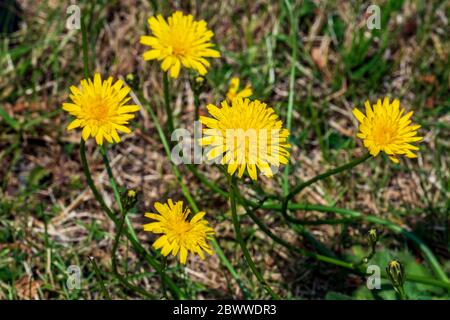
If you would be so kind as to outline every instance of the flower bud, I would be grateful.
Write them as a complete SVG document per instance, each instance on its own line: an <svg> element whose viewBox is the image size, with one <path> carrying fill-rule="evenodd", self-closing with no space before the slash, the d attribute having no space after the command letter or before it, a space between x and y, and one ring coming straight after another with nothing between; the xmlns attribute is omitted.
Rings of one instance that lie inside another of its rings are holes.
<svg viewBox="0 0 450 320"><path fill-rule="evenodd" d="M206 79L202 76L198 76L192 79L191 77L191 86L194 92L198 95L205 89L206 81L205 81Z"/></svg>
<svg viewBox="0 0 450 320"><path fill-rule="evenodd" d="M396 291L399 292L399 291L403 291L403 286L406 277L404 267L402 263L400 261L396 260L391 260L386 268L387 274Z"/></svg>
<svg viewBox="0 0 450 320"><path fill-rule="evenodd" d="M378 234L376 229L370 229L368 233L368 242L372 249L373 250L374 250L377 243L379 239Z"/></svg>
<svg viewBox="0 0 450 320"><path fill-rule="evenodd" d="M132 208L133 208L137 201L137 193L135 190L129 189L123 194L122 194L121 198L123 209L126 212Z"/></svg>
<svg viewBox="0 0 450 320"><path fill-rule="evenodd" d="M200 84L202 84L204 82L205 78L201 76L199 76L195 78L195 81Z"/></svg>
<svg viewBox="0 0 450 320"><path fill-rule="evenodd" d="M129 73L128 73L125 78L125 82L126 81L128 86L131 88L135 90L139 88L139 78L137 74Z"/></svg>

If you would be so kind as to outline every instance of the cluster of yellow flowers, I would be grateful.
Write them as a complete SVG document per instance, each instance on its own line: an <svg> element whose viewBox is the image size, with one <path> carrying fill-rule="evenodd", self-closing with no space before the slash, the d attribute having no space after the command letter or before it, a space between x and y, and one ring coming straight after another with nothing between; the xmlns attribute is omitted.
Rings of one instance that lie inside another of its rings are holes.
<svg viewBox="0 0 450 320"><path fill-rule="evenodd" d="M261 101L247 99L253 94L251 85L246 85L241 91L239 78L235 77L231 79L229 89L220 107L210 104L206 107L211 117L200 117L200 121L207 127L203 130L204 136L200 141L200 145L212 147L207 154L209 160L222 155L222 164L228 166L228 174L242 177L246 170L252 180L257 180L257 168L264 175L269 177L273 175L272 168L288 163L290 155L289 132L283 125L276 112ZM108 143L121 142L117 132L130 133L128 123L139 109L138 105L128 104L130 90L120 79L114 83L111 77L102 81L100 74L95 74L93 81L89 79L81 80L80 89L72 85L70 98L72 102L63 104L63 109L75 117L67 129L82 128L82 137L85 141L92 136L100 146L105 139ZM152 36L142 36L139 42L151 48L142 55L145 60L160 60L162 70L175 79L180 75L181 67L192 69L201 75L205 75L211 63L205 58L219 58L220 54L210 41L214 34L207 27L205 20L194 21L193 16L178 11L166 20L160 15L149 18L148 23L152 32ZM385 152L393 162L398 162L398 154L414 159L416 147L410 143L422 140L416 135L420 125L411 125L412 112L406 113L396 98L391 104L386 97L382 103L380 99L372 107L368 101L365 104L366 115L355 108L352 112L360 123L358 137L364 140L364 145L374 157L381 151ZM166 204L156 203L155 208L158 213L146 213L145 216L156 221L145 225L144 230L163 235L152 244L165 256L179 254L180 263L185 263L189 252L204 257L203 251L213 254L206 241L215 233L204 218L205 212L199 212L189 219L190 213L189 209L184 209L181 201L174 203L170 198ZM255 135L232 148L225 141L228 130L243 131L254 130ZM269 137L260 138L263 131L270 132Z"/></svg>

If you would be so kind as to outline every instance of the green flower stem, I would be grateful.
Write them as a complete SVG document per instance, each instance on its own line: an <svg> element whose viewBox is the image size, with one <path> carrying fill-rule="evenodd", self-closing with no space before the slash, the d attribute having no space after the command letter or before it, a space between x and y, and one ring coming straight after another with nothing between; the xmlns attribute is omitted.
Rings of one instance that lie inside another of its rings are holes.
<svg viewBox="0 0 450 320"><path fill-rule="evenodd" d="M247 204L243 204L246 212L256 225L267 235L273 240L277 243L287 248L291 251L296 252L302 255L317 259L317 260L333 264L342 267L349 269L354 269L351 263L323 255L317 254L313 252L310 252L294 246L288 242L277 236L256 216L255 211L259 208L250 208ZM237 188L236 192L239 202L244 203L246 202L244 201Z"/></svg>
<svg viewBox="0 0 450 320"><path fill-rule="evenodd" d="M289 216L287 212L288 208L289 201L297 194L304 189L314 183L320 180L324 179L333 175L350 169L362 163L371 157L371 156L368 152L362 156L348 163L333 169L329 170L324 173L318 175L311 179L299 184L291 191L289 193L285 198L282 204L282 214L288 221L296 223L298 222L298 220Z"/></svg>
<svg viewBox="0 0 450 320"><path fill-rule="evenodd" d="M198 94L197 90L193 90L194 102L194 122L199 120L199 109L200 105L199 92Z"/></svg>
<svg viewBox="0 0 450 320"><path fill-rule="evenodd" d="M201 182L206 186L223 197L228 198L229 196L228 192L222 189L216 184L210 180L197 170L196 166L194 165L188 164L187 167L197 179Z"/></svg>
<svg viewBox="0 0 450 320"><path fill-rule="evenodd" d="M229 193L216 184L210 180L197 170L196 166L192 165L187 165L188 168L197 179L201 182L207 187L221 196L225 198L229 198ZM306 225L311 225L338 224L347 223L351 222L355 220L354 218L348 218L344 219L326 219L306 220L298 221L297 224ZM239 201L242 203L255 208L259 206L256 202L243 198ZM281 211L281 206L273 203L269 203L263 207L265 208L273 210ZM289 205L288 209L291 209L291 205ZM269 198L265 198L264 201ZM227 171L223 171L224 173Z"/></svg>
<svg viewBox="0 0 450 320"><path fill-rule="evenodd" d="M408 299L404 290L403 284L402 286L395 288L398 290L396 290L399 295L401 300L408 300Z"/></svg>
<svg viewBox="0 0 450 320"><path fill-rule="evenodd" d="M373 257L376 253L376 252L375 248L371 248L370 251L370 253L366 256L363 257L359 262L355 263L355 266L362 266L368 264L368 263Z"/></svg>
<svg viewBox="0 0 450 320"><path fill-rule="evenodd" d="M290 43L292 50L292 56L290 73L289 82L289 89L288 104L286 122L286 128L291 132L292 122L292 117L294 101L295 89L296 71L297 55L298 47L297 43L298 35L297 29L298 23L291 4L289 0L284 0L286 7L289 14L290 30ZM289 167L290 169L289 162L285 167L283 178L283 190L285 195L288 194L289 188Z"/></svg>
<svg viewBox="0 0 450 320"><path fill-rule="evenodd" d="M167 289L164 281L161 278L162 287L162 291L163 297L167 300L169 299L167 293ZM162 269L163 273L166 273L167 267L167 257L162 257Z"/></svg>
<svg viewBox="0 0 450 320"><path fill-rule="evenodd" d="M113 212L106 204L102 196L96 187L92 178L86 156L85 141L81 138L80 147L80 157L83 170L88 185L93 193L95 198L101 207L102 209L113 222L117 228L120 222L115 216ZM163 277L165 282L169 285L171 292L175 298L184 298L182 292L170 278L163 274L160 264L144 249L138 240L131 236L131 234L124 230L125 235L130 241L137 253L144 257L146 260L156 271L159 274Z"/></svg>
<svg viewBox="0 0 450 320"><path fill-rule="evenodd" d="M101 153L106 170L109 178L110 184L113 190L114 196L119 208L119 211L122 212L123 208L122 200L120 194L118 186L113 174L109 159L106 148L103 145L100 149L100 153ZM135 238L136 242L137 240L137 236L131 223L128 216L126 214L125 216L125 222L127 226L129 232L131 236Z"/></svg>
<svg viewBox="0 0 450 320"><path fill-rule="evenodd" d="M237 187L234 181L233 177L228 175L229 185L229 196L232 215L232 219L236 235L237 240L243 253L245 259L249 267L260 283L273 299L277 300L281 298L274 292L266 281L257 269L248 250L242 237L238 215L237 216L236 200L235 196Z"/></svg>
<svg viewBox="0 0 450 320"><path fill-rule="evenodd" d="M163 84L164 94L165 106L167 118L167 126L169 134L168 133L169 138L170 136L174 130L173 114L170 102L170 84L168 74L167 72L163 72Z"/></svg>
<svg viewBox="0 0 450 320"><path fill-rule="evenodd" d="M182 192L195 214L200 211L184 182L181 174L177 167L172 163L171 158L171 154L169 144L159 123L159 121L156 115L148 104L149 103L145 103L144 106L150 115L157 130L164 148L167 156L172 166L172 169L175 175L180 186ZM238 274L230 262L225 255L215 237L211 239L212 246L222 264L226 267L240 288L246 300L251 298L250 294L248 290L242 282ZM141 101L145 101L142 95L138 96ZM143 104L139 101L137 101L141 105Z"/></svg>
<svg viewBox="0 0 450 320"><path fill-rule="evenodd" d="M424 284L442 288L445 289L450 290L450 283L435 279L423 276L411 275L406 275L406 281ZM386 273L381 273L381 277L385 279L389 279Z"/></svg>
<svg viewBox="0 0 450 320"><path fill-rule="evenodd" d="M114 195L119 208L119 211L122 212L123 208L119 190L117 184L117 183L114 177L107 152L105 146L101 146L100 149L100 153L102 156L105 167L110 181L111 187L113 190Z"/></svg>
<svg viewBox="0 0 450 320"><path fill-rule="evenodd" d="M98 267L94 258L93 257L89 257L89 260L93 266L96 274L96 276L100 284L101 289L103 293L108 300L112 300L111 296L109 294L108 290L107 290L102 278L100 269Z"/></svg>
<svg viewBox="0 0 450 320"><path fill-rule="evenodd" d="M103 145L100 150L103 160L117 204L122 215L122 219L121 219L112 254L112 262L113 270L116 275L118 279L122 284L130 289L140 293L142 295L151 299L156 297L151 295L146 291L140 288L133 285L118 272L116 260L116 252L120 237L123 232L123 225L126 224L128 229L129 234L138 242L137 236L131 223L128 217L127 212L124 212L122 201L116 180L114 177L110 163L106 148ZM165 282L162 281L164 295L167 299L167 297L165 286ZM162 267L162 272L165 273L165 268Z"/></svg>
<svg viewBox="0 0 450 320"><path fill-rule="evenodd" d="M84 15L83 15L80 22L81 23L82 39L82 47L83 57L84 71L84 75L85 79L88 79L90 75L89 68L89 63L88 46L87 33L85 24L84 19Z"/></svg>
<svg viewBox="0 0 450 320"><path fill-rule="evenodd" d="M123 232L127 214L122 208L121 210L122 218L121 218L117 233L115 239L112 251L112 265L113 271L116 277L124 286L133 291L138 293L147 298L151 299L155 299L156 297L140 287L136 286L131 283L123 276L119 273L117 265L117 258L116 254L121 236Z"/></svg>

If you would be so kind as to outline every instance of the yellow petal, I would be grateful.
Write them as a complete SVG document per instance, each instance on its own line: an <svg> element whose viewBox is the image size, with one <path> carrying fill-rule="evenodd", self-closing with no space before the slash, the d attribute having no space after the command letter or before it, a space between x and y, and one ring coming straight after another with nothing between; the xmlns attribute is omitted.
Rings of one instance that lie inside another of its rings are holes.
<svg viewBox="0 0 450 320"><path fill-rule="evenodd" d="M252 180L257 180L256 168L255 164L248 164L247 166L247 170Z"/></svg>
<svg viewBox="0 0 450 320"><path fill-rule="evenodd" d="M99 73L96 73L94 76L94 87L96 92L101 92L102 90L102 82L101 77Z"/></svg>
<svg viewBox="0 0 450 320"><path fill-rule="evenodd" d="M150 51L146 51L143 55L144 60L151 60L159 58L162 54L160 50L148 50Z"/></svg>
<svg viewBox="0 0 450 320"><path fill-rule="evenodd" d="M127 105L119 108L118 113L119 114L123 114L128 113L135 112L140 110L140 107L137 105Z"/></svg>
<svg viewBox="0 0 450 320"><path fill-rule="evenodd" d="M153 247L156 249L162 248L168 241L167 239L167 235L164 235L160 237L153 243Z"/></svg>
<svg viewBox="0 0 450 320"><path fill-rule="evenodd" d="M172 57L168 56L169 57L166 57L163 61L161 65L161 68L164 70L162 71L167 71L169 69L172 64Z"/></svg>
<svg viewBox="0 0 450 320"><path fill-rule="evenodd" d="M398 157L397 159L395 156L389 156L389 158L392 162L397 163L399 163Z"/></svg>
<svg viewBox="0 0 450 320"><path fill-rule="evenodd" d="M193 223L197 222L202 219L205 215L205 212L199 212L191 219L191 223Z"/></svg>
<svg viewBox="0 0 450 320"><path fill-rule="evenodd" d="M102 145L103 143L103 132L101 131L99 131L95 137L95 139L98 145Z"/></svg>
<svg viewBox="0 0 450 320"><path fill-rule="evenodd" d="M354 108L352 112L359 122L364 122L365 118L366 118L364 114L356 108Z"/></svg>
<svg viewBox="0 0 450 320"><path fill-rule="evenodd" d="M84 141L87 141L88 137L89 138L91 131L90 127L89 126L85 126L82 131L82 137Z"/></svg>
<svg viewBox="0 0 450 320"><path fill-rule="evenodd" d="M63 110L68 111L66 112L72 113L79 112L81 109L78 105L70 103L63 103Z"/></svg>
<svg viewBox="0 0 450 320"><path fill-rule="evenodd" d="M183 246L181 246L180 251L180 261L182 264L186 264L187 256L188 252L186 248Z"/></svg>
<svg viewBox="0 0 450 320"><path fill-rule="evenodd" d="M72 121L67 128L67 130L71 130L77 128L81 125L82 121L80 119L76 119Z"/></svg>
<svg viewBox="0 0 450 320"><path fill-rule="evenodd" d="M179 74L181 66L180 61L179 59L174 59L174 62L170 70L170 76L173 78L177 78Z"/></svg>

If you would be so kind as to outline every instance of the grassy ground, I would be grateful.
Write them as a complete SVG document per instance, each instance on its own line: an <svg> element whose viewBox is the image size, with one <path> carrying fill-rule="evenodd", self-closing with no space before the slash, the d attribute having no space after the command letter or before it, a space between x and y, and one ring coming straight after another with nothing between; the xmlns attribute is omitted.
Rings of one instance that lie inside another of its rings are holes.
<svg viewBox="0 0 450 320"><path fill-rule="evenodd" d="M254 97L269 103L284 120L291 116L293 149L288 178L290 186L362 154L365 150L356 135L357 123L350 111L356 106L361 107L366 99L374 100L386 96L399 99L408 110L414 110L414 121L422 125L419 134L425 137L417 158L394 165L385 156L379 156L352 170L317 183L298 195L293 202L307 202L356 210L368 215L389 220L411 232L430 248L446 273L450 275L449 198L450 78L448 37L450 1L372 1L381 6L381 29L369 31L365 23L366 1L172 1L78 1L88 22L90 69L116 77L133 73L136 79L133 87L141 89L164 126L162 76L158 64L144 62L141 55L145 49L139 43L140 36L149 33L146 20L156 12L165 14L180 9L206 21L215 34L214 40L223 55L207 74L207 85L200 97L202 114L207 103L216 103L224 97L230 78L237 75L254 87ZM0 278L0 299L96 299L108 297L101 289L102 281L113 298L139 298L140 294L123 287L111 271L111 251L115 235L114 226L101 210L86 185L79 158L79 133L64 131L70 118L60 109L69 92L68 88L83 78L81 31L65 29L66 2L50 1L21 1L17 29L11 21L6 23L11 29L2 36L0 46ZM369 291L365 286L365 278L342 268L306 257L274 243L244 214L242 220L244 237L257 266L271 287L282 297L300 299L393 299L397 297L388 281L383 281L382 289ZM436 277L422 250L411 239L386 227L360 219L348 219L337 224L298 226L288 225L276 210L259 210L255 212L275 234L297 247L355 262L368 252L366 232L375 226L382 236L371 262L384 269L389 259L397 258L404 262L408 273L431 279ZM120 186L139 190L140 198L130 217L140 240L149 249L154 236L142 232L143 213L153 209L152 203L170 198L184 199L153 122L145 110L141 110L131 135L111 149L112 168ZM216 230L219 243L247 289L249 298L269 298L247 266L235 238L227 200L209 190L184 166L179 166L189 190ZM170 259L167 271L188 298L244 298L243 292L216 255L204 261L192 258L184 269ZM119 267L133 282L160 298L162 289L160 278L131 248L124 238L119 247ZM194 100L187 72L173 84L172 98L177 127L192 128ZM87 145L94 178L109 204L115 204L98 149L91 140ZM408 281L405 288L410 298L449 299L449 290ZM67 269L71 265L80 266L82 273L81 290L69 290L66 285ZM282 195L283 175L270 180L262 179L261 185L265 192ZM321 219L343 218L339 214L297 210L296 218ZM227 186L218 168L202 165L198 169L223 188ZM257 199L262 192L246 179L243 190L247 197ZM102 274L100 282L88 257L94 257Z"/></svg>

